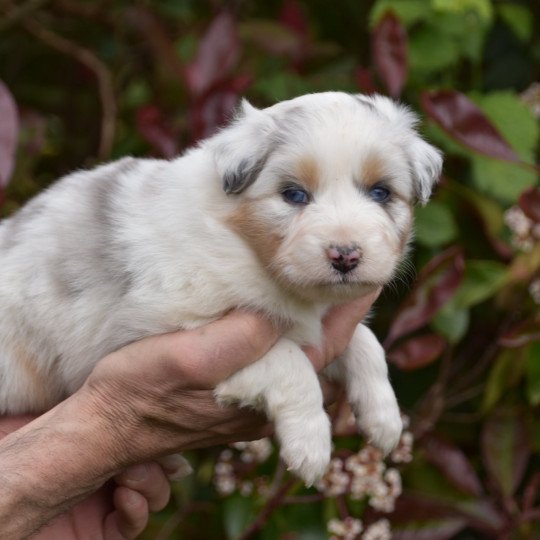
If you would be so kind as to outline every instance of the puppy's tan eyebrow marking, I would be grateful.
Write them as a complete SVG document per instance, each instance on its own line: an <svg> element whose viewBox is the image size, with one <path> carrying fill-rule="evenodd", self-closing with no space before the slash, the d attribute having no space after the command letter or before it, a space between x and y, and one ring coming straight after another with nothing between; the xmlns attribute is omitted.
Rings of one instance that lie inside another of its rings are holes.
<svg viewBox="0 0 540 540"><path fill-rule="evenodd" d="M316 162L313 158L305 157L299 160L295 168L295 175L299 182L312 193L316 191L319 186L320 172Z"/></svg>
<svg viewBox="0 0 540 540"><path fill-rule="evenodd" d="M362 187L371 187L380 182L388 178L382 159L378 156L370 154L362 164L357 181Z"/></svg>

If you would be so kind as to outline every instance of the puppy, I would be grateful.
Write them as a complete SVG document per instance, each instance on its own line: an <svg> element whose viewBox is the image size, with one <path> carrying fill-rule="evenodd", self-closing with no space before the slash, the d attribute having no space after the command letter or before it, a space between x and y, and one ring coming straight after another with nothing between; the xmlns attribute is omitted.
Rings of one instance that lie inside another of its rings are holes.
<svg viewBox="0 0 540 540"><path fill-rule="evenodd" d="M441 170L441 153L420 138L414 129L417 119L408 109L380 96L369 97L330 92L303 96L259 111L244 101L232 124L174 161L126 158L88 171L75 172L53 185L0 225L0 413L43 412L80 387L96 363L108 353L146 336L196 327L217 319L233 307L244 307L290 323L290 330L262 359L220 384L214 393L219 401L261 407L274 423L284 461L309 485L322 475L331 455L331 432L316 374L300 346L321 343L321 318L331 306L365 294L389 282L404 255L411 232L413 202L426 202ZM384 351L368 327L359 324L347 352L327 369L328 375L344 384L360 428L372 442L387 453L398 441L402 429L397 401L388 380Z"/></svg>

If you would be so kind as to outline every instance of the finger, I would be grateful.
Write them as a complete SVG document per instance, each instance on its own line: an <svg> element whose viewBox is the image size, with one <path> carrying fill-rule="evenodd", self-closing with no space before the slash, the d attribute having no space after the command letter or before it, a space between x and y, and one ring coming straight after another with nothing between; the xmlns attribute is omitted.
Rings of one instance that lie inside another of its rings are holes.
<svg viewBox="0 0 540 540"><path fill-rule="evenodd" d="M144 496L137 492L126 487L118 486L115 490L113 497L113 502L116 510L107 516L104 523L104 540L131 540L136 538L145 528L147 524L149 515L148 504Z"/></svg>
<svg viewBox="0 0 540 540"><path fill-rule="evenodd" d="M190 331L173 334L169 334L168 348L171 355L177 357L181 354L182 364L182 369L193 385L197 385L202 388L211 388L240 369L262 357L275 343L283 331L273 322L259 314L236 310L209 324Z"/></svg>
<svg viewBox="0 0 540 540"><path fill-rule="evenodd" d="M161 466L154 462L150 462L131 466L120 474L116 475L114 479L118 486L125 487L138 493L146 500L149 511L158 511L163 509L168 503L170 496L170 486L166 475Z"/></svg>
<svg viewBox="0 0 540 540"><path fill-rule="evenodd" d="M323 395L323 398L325 406L329 406L335 402L343 390L343 389L340 385L329 380L323 376L319 376L319 381Z"/></svg>
<svg viewBox="0 0 540 540"><path fill-rule="evenodd" d="M157 459L157 461L162 468L169 481L177 481L182 479L189 475L193 472L193 469L188 461L180 454L176 453L177 454L171 454Z"/></svg>

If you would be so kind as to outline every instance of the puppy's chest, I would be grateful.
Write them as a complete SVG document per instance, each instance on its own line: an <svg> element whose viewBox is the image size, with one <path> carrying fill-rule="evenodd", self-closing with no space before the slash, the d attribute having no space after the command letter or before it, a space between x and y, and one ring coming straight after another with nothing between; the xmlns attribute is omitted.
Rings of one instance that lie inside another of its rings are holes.
<svg viewBox="0 0 540 540"><path fill-rule="evenodd" d="M159 280L159 285L154 282L138 292L136 305L150 317L158 319L163 331L171 331L179 328L188 329L199 327L221 317L232 309L239 308L262 313L279 323L285 323L288 327L285 335L297 343L318 345L321 338L321 319L327 307L321 304L298 302L262 275L250 274L246 271L233 274L201 268L198 272L172 274L165 279Z"/></svg>

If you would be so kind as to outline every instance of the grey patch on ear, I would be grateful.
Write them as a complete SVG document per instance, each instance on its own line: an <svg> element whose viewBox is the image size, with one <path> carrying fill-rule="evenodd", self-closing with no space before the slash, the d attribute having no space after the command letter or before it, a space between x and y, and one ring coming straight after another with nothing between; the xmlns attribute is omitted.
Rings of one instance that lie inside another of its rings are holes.
<svg viewBox="0 0 540 540"><path fill-rule="evenodd" d="M228 194L239 194L255 182L264 167L268 155L267 153L264 157L258 160L251 166L249 159L241 160L236 170L228 171L224 174L223 181L223 190Z"/></svg>

